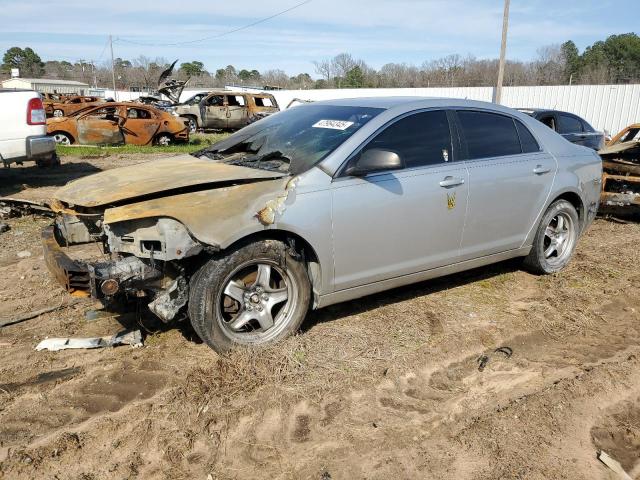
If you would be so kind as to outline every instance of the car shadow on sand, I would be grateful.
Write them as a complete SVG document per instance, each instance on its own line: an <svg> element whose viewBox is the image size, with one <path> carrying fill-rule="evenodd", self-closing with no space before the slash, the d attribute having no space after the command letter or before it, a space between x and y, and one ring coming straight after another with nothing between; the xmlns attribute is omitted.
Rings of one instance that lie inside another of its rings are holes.
<svg viewBox="0 0 640 480"><path fill-rule="evenodd" d="M70 162L52 167L39 167L34 164L25 164L25 166L19 167L13 166L9 168L0 169L0 195L5 197L17 194L28 188L53 187L62 186L71 181L102 171L101 169L87 162Z"/></svg>
<svg viewBox="0 0 640 480"><path fill-rule="evenodd" d="M341 318L360 314L392 304L401 302L480 281L492 278L501 275L514 272L522 269L522 259L517 258L469 270L385 291L323 308L318 310L310 311L301 327L301 333L308 331L318 324L337 320Z"/></svg>
<svg viewBox="0 0 640 480"><path fill-rule="evenodd" d="M322 309L309 312L301 327L300 333L304 333L320 323L335 321L345 317L361 314L382 307L465 285L521 270L522 266L522 259L514 259L466 271L389 290L353 300L326 307ZM129 302L118 304L111 304L106 310L116 314L115 319L121 324L124 329L140 329L145 337L170 330L177 329L186 340L198 344L203 343L192 327L188 317L183 312L179 313L179 318L168 323L164 323L146 308L144 300L140 299Z"/></svg>

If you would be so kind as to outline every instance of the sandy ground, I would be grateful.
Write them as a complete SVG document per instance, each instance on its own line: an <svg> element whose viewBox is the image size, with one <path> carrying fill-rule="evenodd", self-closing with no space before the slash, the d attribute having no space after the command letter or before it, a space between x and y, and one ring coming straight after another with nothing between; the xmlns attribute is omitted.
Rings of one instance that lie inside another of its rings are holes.
<svg viewBox="0 0 640 480"><path fill-rule="evenodd" d="M47 273L39 245L39 231L50 220L31 216L8 220L12 230L0 235L0 319L59 304L58 310L0 330L0 478L13 479L209 479L617 479L595 456L600 448L616 459L634 479L640 479L640 225L597 220L584 237L570 266L559 275L539 277L520 270L517 262L509 262L349 302L310 314L300 335L268 349L220 357L199 342L186 322L163 328L127 313L88 321L84 314L94 306L87 302L73 304ZM14 168L0 172L0 194L33 199L45 198L66 181L106 168L152 159L152 157L125 157L64 160L61 169ZM144 348L121 347L84 351L36 352L33 347L45 337L110 335L141 320L147 331ZM505 346L513 350L511 358L494 349ZM478 357L488 355L486 366L480 371Z"/></svg>

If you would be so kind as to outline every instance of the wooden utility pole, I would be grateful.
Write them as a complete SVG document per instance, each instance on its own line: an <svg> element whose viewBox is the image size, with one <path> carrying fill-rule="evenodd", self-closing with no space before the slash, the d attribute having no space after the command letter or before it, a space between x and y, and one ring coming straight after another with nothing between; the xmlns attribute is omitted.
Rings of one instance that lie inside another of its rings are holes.
<svg viewBox="0 0 640 480"><path fill-rule="evenodd" d="M117 96L116 85L115 77L114 60L112 37L113 36L109 35L109 40L111 57L112 77L112 81L114 93L114 100L116 101L118 100Z"/></svg>
<svg viewBox="0 0 640 480"><path fill-rule="evenodd" d="M501 104L502 88L504 73L506 51L506 47L508 26L509 12L510 0L505 0L504 5L503 24L502 31L502 35L500 55L499 65L498 76L495 99L495 103Z"/></svg>

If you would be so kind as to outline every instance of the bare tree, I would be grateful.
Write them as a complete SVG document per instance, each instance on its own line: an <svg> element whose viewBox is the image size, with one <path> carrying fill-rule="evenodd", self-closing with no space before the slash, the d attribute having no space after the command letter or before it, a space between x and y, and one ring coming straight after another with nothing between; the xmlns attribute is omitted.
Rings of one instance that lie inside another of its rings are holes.
<svg viewBox="0 0 640 480"><path fill-rule="evenodd" d="M316 73L322 77L327 83L331 81L332 73L333 75L331 60L325 59L327 60L315 61L313 62L315 69Z"/></svg>

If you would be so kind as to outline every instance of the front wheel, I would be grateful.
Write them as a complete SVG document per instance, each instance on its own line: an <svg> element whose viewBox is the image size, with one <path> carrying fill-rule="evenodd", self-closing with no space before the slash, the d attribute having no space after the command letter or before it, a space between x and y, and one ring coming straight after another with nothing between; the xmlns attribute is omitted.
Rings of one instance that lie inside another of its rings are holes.
<svg viewBox="0 0 640 480"><path fill-rule="evenodd" d="M534 273L543 274L555 273L563 269L569 261L575 249L579 235L580 227L578 214L574 206L566 200L557 200L550 206L543 216L537 231L531 251L524 261L526 267Z"/></svg>
<svg viewBox="0 0 640 480"><path fill-rule="evenodd" d="M308 274L302 260L291 257L282 241L265 240L246 245L221 258L208 261L192 278L190 286L189 315L194 329L204 342L219 353L223 353L237 346L254 346L274 343L297 331L309 309L311 288Z"/></svg>
<svg viewBox="0 0 640 480"><path fill-rule="evenodd" d="M53 116L56 117L62 117L64 116L64 112L60 109L57 109L53 110Z"/></svg>
<svg viewBox="0 0 640 480"><path fill-rule="evenodd" d="M168 134L161 134L156 137L155 141L156 145L161 146L170 146L173 140L172 136Z"/></svg>

